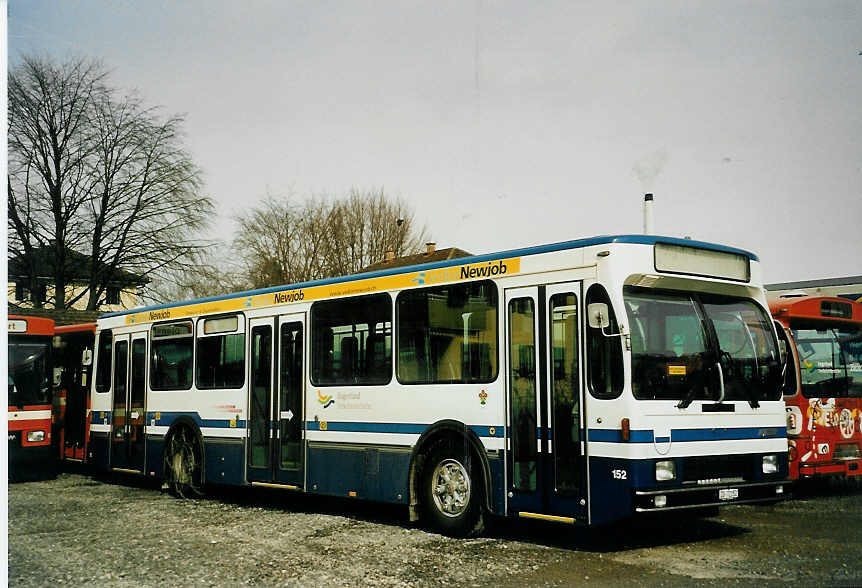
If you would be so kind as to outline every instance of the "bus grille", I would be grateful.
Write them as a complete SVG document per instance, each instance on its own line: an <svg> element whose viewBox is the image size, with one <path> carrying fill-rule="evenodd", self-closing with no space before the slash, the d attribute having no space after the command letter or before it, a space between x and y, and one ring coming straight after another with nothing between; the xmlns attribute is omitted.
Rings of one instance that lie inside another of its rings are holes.
<svg viewBox="0 0 862 588"><path fill-rule="evenodd" d="M706 484L745 480L749 478L751 474L752 455L725 455L723 456L711 456L687 458L683 462L683 483Z"/></svg>

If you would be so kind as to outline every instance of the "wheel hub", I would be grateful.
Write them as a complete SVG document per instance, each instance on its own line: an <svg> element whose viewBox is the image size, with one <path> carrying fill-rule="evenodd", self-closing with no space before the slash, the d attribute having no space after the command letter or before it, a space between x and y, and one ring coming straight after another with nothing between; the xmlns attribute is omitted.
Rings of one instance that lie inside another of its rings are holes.
<svg viewBox="0 0 862 588"><path fill-rule="evenodd" d="M435 469L431 479L433 500L438 510L447 517L457 517L465 512L470 502L471 490L469 473L463 464L454 459L449 458L440 462Z"/></svg>

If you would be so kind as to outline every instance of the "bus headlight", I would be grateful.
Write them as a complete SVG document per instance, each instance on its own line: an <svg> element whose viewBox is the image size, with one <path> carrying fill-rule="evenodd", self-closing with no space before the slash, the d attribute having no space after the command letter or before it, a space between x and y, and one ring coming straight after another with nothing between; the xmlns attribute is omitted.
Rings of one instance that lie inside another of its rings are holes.
<svg viewBox="0 0 862 588"><path fill-rule="evenodd" d="M41 430L35 431L28 431L26 436L27 442L41 442L45 440L45 431Z"/></svg>
<svg viewBox="0 0 862 588"><path fill-rule="evenodd" d="M773 474L778 472L778 460L777 455L773 454L771 455L766 455L762 457L762 472L765 474Z"/></svg>
<svg viewBox="0 0 862 588"><path fill-rule="evenodd" d="M676 479L675 465L673 460L667 460L665 461L658 461L655 465L655 477L656 481L667 481Z"/></svg>

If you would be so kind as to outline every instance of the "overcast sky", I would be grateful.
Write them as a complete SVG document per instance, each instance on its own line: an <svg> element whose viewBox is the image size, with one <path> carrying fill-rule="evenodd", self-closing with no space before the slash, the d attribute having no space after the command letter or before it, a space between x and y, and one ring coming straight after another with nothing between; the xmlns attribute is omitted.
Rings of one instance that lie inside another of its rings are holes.
<svg viewBox="0 0 862 588"><path fill-rule="evenodd" d="M642 193L656 193L656 232L734 245L759 253L768 283L862 274L862 2L645 1L641 2L337 1L59 1L10 0L8 26L10 67L27 53L101 58L112 71L115 86L137 88L149 103L186 116L187 145L204 172L207 192L219 203L218 235L230 235L232 214L267 194L344 194L351 188L379 187L408 201L440 247L455 246L478 253L602 234L642 232Z"/></svg>

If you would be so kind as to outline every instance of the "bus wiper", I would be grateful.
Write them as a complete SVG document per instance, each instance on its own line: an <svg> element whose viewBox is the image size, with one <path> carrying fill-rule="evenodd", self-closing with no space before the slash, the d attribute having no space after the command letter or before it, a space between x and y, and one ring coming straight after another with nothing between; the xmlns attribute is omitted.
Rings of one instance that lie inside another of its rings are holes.
<svg viewBox="0 0 862 588"><path fill-rule="evenodd" d="M680 409L684 409L691 405L697 393L697 383L695 383L690 390L686 393L685 397L680 400L676 407ZM704 393L704 397L708 397L709 392L707 386L704 385L703 388ZM697 379L698 380L702 379L699 376ZM701 365L699 361L699 365Z"/></svg>
<svg viewBox="0 0 862 588"><path fill-rule="evenodd" d="M677 408L682 409L687 408L691 404L695 397L697 391L696 387L692 387L686 394L686 396L682 399L680 401L676 406Z"/></svg>

